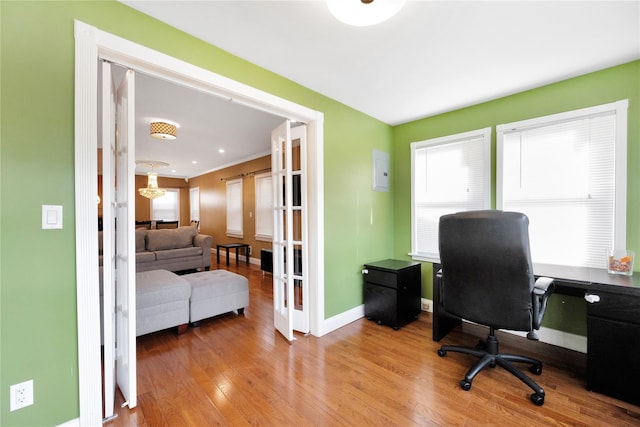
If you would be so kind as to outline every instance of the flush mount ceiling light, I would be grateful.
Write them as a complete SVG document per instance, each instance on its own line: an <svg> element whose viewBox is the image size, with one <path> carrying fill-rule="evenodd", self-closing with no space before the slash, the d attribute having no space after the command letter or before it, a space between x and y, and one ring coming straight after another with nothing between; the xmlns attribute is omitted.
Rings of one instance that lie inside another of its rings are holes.
<svg viewBox="0 0 640 427"><path fill-rule="evenodd" d="M138 189L139 194L149 199L153 199L164 196L166 190L158 187L157 178L157 173L153 172L153 167L165 167L170 164L164 162L150 161L136 161L136 164L144 164L150 167L151 171L147 173L148 178L147 187L142 188Z"/></svg>
<svg viewBox="0 0 640 427"><path fill-rule="evenodd" d="M158 139L169 140L175 140L177 133L177 126L169 123L163 122L152 122L150 125L150 132L151 136Z"/></svg>
<svg viewBox="0 0 640 427"><path fill-rule="evenodd" d="M346 24L354 26L368 26L380 23L390 18L398 12L404 4L406 0L326 0L327 6L334 17Z"/></svg>

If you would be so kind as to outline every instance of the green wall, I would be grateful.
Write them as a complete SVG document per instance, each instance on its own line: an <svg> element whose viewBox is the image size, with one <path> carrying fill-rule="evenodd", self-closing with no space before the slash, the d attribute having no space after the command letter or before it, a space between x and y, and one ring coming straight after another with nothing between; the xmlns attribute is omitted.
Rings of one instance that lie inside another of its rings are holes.
<svg viewBox="0 0 640 427"><path fill-rule="evenodd" d="M240 59L114 1L25 2L1 0L0 9L0 293L0 426L56 425L78 417L77 334L75 276L74 171L74 50L73 19L78 19L90 25L324 113L325 319L362 304L360 268L364 262L390 257L406 259L410 248L410 142L522 119L629 98L629 183L639 182L640 61L609 69L505 98L393 128L312 91ZM584 332L584 308L580 301L566 298L553 300L549 317L551 326L566 324L565 330ZM391 193L371 191L372 149L391 153ZM9 385L34 379L35 405L9 413ZM630 185L628 203L628 247L639 251L640 201L634 186ZM60 230L40 230L40 205L57 204L64 206L64 228ZM423 296L431 298L431 265L423 264Z"/></svg>
<svg viewBox="0 0 640 427"><path fill-rule="evenodd" d="M496 125L607 103L623 99L629 99L628 119L628 184L627 211L627 248L640 251L640 192L637 185L640 180L640 60L627 64L588 74L492 101L394 127L394 168L395 172L394 195L394 257L409 260L408 254L411 250L411 208L410 143L492 126L492 145L493 161L492 182L494 206L495 202L495 161ZM545 316L544 326L586 336L585 302L579 298L554 295L550 300L549 307ZM423 263L423 297L432 299L432 267L430 263Z"/></svg>
<svg viewBox="0 0 640 427"><path fill-rule="evenodd" d="M74 176L74 19L292 101L325 114L324 168L325 212L325 319L362 304L360 269L363 263L393 256L393 215L392 194L371 191L372 149L392 153L392 131L391 127L279 76L264 70L114 1L57 1L31 2L1 0L0 5L0 121L0 360L0 426L57 425L78 417L78 372L75 265ZM34 379L35 405L9 413L9 385ZM42 230L40 217L42 204L63 205L64 221L63 230Z"/></svg>

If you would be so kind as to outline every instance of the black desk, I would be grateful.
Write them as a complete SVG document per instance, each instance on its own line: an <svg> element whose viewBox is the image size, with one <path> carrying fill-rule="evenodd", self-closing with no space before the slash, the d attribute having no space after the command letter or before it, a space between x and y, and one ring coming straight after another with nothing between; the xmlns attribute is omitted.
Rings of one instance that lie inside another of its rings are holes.
<svg viewBox="0 0 640 427"><path fill-rule="evenodd" d="M239 250L244 247L246 260L247 264L251 263L250 262L249 257L249 245L241 243L230 243L228 244L216 244L216 259L217 263L220 263L220 248L226 249L226 265L229 266L229 249L235 248L236 252L236 266L239 261Z"/></svg>
<svg viewBox="0 0 640 427"><path fill-rule="evenodd" d="M537 276L554 277L554 293L582 297L589 295L595 297L599 301L587 304L587 388L640 406L640 336L640 273L636 273L632 276L610 274L604 269L534 264L534 271ZM433 341L440 341L450 331L459 324L461 320L445 312L440 302L441 281L436 277L441 265L433 263Z"/></svg>

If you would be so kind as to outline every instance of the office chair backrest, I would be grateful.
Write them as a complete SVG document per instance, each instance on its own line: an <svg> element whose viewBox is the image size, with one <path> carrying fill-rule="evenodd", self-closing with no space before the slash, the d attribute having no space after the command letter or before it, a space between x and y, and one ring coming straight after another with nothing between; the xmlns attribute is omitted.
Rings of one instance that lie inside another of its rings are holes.
<svg viewBox="0 0 640 427"><path fill-rule="evenodd" d="M532 291L535 283L530 253L528 230L528 218L522 213L489 210L464 212L442 216L439 225L439 239L440 257L443 273L442 301L445 311L471 321L501 329L528 331L532 330Z"/></svg>

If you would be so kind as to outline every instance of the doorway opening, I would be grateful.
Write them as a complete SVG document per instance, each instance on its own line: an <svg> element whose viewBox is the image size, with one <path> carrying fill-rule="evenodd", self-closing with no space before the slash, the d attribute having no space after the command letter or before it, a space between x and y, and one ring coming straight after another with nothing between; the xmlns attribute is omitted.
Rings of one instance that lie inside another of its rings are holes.
<svg viewBox="0 0 640 427"><path fill-rule="evenodd" d="M155 76L200 90L261 110L307 124L309 143L309 244L310 328L312 335L322 335L324 308L324 296L323 185L323 114L224 77L104 32L76 20L75 25L76 49L75 62L76 96L75 100L76 250L80 424L94 425L100 422L102 414L101 396L98 271L97 212L96 198L97 186L97 104L98 60L102 59Z"/></svg>

